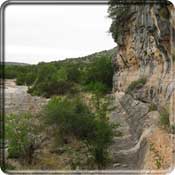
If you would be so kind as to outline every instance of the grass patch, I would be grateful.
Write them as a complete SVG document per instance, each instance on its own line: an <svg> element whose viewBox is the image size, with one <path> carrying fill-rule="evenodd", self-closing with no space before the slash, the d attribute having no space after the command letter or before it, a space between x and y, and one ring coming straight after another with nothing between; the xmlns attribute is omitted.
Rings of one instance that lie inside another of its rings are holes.
<svg viewBox="0 0 175 175"><path fill-rule="evenodd" d="M172 58L173 64L175 61L175 53L173 53Z"/></svg>
<svg viewBox="0 0 175 175"><path fill-rule="evenodd" d="M169 117L169 113L167 109L164 108L163 107L159 113L160 113L160 122L161 126L165 127L163 128L168 128L170 125Z"/></svg>
<svg viewBox="0 0 175 175"><path fill-rule="evenodd" d="M146 83L147 79L145 78L141 78L137 80L132 82L131 83L126 90L126 93L129 94L135 90L135 89L139 89L143 87Z"/></svg>
<svg viewBox="0 0 175 175"><path fill-rule="evenodd" d="M152 153L153 151L155 164L158 170L159 169L161 168L163 159L162 158L160 154L156 149L153 143L150 143L150 150Z"/></svg>
<svg viewBox="0 0 175 175"><path fill-rule="evenodd" d="M85 86L84 89L86 91L93 92L91 93L99 94L103 95L109 91L109 88L104 84L100 82L91 82Z"/></svg>
<svg viewBox="0 0 175 175"><path fill-rule="evenodd" d="M157 105L153 103L149 106L149 112L153 111L157 111Z"/></svg>

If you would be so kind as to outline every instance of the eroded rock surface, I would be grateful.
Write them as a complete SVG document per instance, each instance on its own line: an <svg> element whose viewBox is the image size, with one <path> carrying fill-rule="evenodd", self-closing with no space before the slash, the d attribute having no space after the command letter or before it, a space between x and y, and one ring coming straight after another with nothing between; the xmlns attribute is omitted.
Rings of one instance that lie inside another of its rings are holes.
<svg viewBox="0 0 175 175"><path fill-rule="evenodd" d="M15 80L6 80L5 83L5 114L16 113L29 112L36 113L40 111L42 106L47 103L47 99L40 97L32 96L29 94L27 92L28 87L26 86L17 86L15 82Z"/></svg>
<svg viewBox="0 0 175 175"><path fill-rule="evenodd" d="M124 15L116 18L122 22L116 26L116 32L114 25L113 28L113 34L118 33L117 38L113 35L119 47L116 50L116 55L113 59L113 63L115 70L113 81L113 93L115 106L115 110L111 113L110 121L116 123L120 123L119 130L123 133L121 137L115 137L113 145L111 147L111 152L113 159L113 168L117 170L128 169L167 169L167 167L171 167L172 159L173 159L171 134L167 131L163 131L160 126L159 122L162 109L166 108L169 113L170 126L174 124L174 102L175 86L174 71L175 65L173 56L175 52L173 47L175 43L174 34L174 7L170 4L163 5L157 4L149 4L145 5L130 5ZM160 136L162 140L167 140L170 142L167 150L165 143L161 148L161 151L157 150L161 156L163 149L167 155L172 155L171 160L164 155L162 163L156 158L149 158L153 150L150 149L152 141L155 145L155 140L152 140L158 131L159 127L161 131L158 133L164 133L164 136ZM129 91L128 88L134 81L139 84ZM149 163L145 163L146 160L152 161L155 166L151 167ZM145 79L145 84L138 83L140 79ZM154 109L150 106L154 104L157 107ZM113 25L117 22L113 18Z"/></svg>

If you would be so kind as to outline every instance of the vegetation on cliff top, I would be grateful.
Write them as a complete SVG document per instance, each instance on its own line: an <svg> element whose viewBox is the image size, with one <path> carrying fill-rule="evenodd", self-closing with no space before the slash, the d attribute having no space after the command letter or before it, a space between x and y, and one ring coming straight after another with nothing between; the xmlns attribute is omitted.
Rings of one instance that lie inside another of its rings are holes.
<svg viewBox="0 0 175 175"><path fill-rule="evenodd" d="M108 10L109 16L112 20L112 23L109 30L112 34L112 36L115 41L115 42L119 44L118 41L119 36L122 36L123 32L124 25L126 24L126 21L128 17L130 6L127 3L128 1L124 4L125 1L117 2L119 1L113 0L109 0L109 6Z"/></svg>

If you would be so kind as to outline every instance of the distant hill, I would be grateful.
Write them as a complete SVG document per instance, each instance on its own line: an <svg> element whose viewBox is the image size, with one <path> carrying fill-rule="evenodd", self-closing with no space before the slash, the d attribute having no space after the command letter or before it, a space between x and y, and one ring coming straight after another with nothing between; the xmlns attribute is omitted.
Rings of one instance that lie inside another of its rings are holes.
<svg viewBox="0 0 175 175"><path fill-rule="evenodd" d="M26 63L13 62L5 62L5 65L15 65L22 66L31 65Z"/></svg>
<svg viewBox="0 0 175 175"><path fill-rule="evenodd" d="M93 59L101 56L104 55L112 56L113 57L115 55L116 51L116 46L115 48L108 50L106 50L94 53L86 56L74 58L66 58L66 59L48 62L42 62L46 64L49 63L65 63L69 62L74 63L82 62L87 63L91 62ZM23 66L32 65L27 63L12 62L5 62L5 65Z"/></svg>
<svg viewBox="0 0 175 175"><path fill-rule="evenodd" d="M99 57L103 55L114 56L116 52L116 46L115 48L108 50L106 50L94 53L83 57L73 58L67 58L63 60L55 61L51 61L54 62L64 62L62 63L67 62L73 62L71 63L75 62L73 63L82 62L88 63L90 62L95 58Z"/></svg>

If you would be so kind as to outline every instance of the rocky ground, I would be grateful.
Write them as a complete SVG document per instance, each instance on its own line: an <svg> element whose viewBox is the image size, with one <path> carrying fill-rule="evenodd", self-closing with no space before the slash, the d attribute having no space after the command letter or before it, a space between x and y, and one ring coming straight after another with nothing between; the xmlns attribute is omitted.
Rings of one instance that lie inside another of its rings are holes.
<svg viewBox="0 0 175 175"><path fill-rule="evenodd" d="M29 111L35 113L39 111L43 105L47 103L47 99L41 97L31 96L31 95L27 93L28 87L26 86L17 86L15 82L15 80L5 80L5 114L14 113L25 112Z"/></svg>

